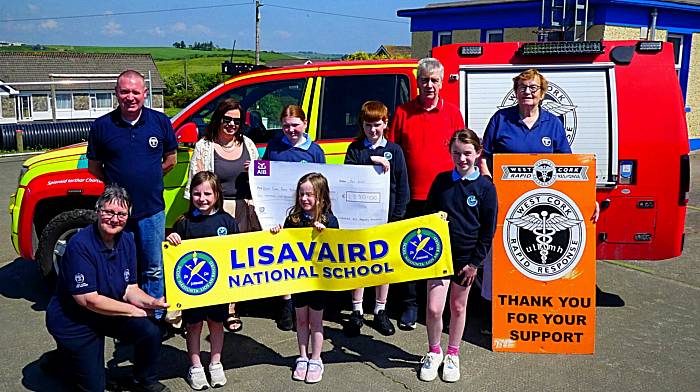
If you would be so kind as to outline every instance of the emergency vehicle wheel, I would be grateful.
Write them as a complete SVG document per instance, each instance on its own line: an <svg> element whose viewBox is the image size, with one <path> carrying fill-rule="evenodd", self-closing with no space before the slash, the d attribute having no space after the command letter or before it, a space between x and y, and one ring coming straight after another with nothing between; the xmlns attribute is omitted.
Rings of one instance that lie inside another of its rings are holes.
<svg viewBox="0 0 700 392"><path fill-rule="evenodd" d="M68 239L74 235L78 230L95 222L97 218L95 210L79 209L62 212L56 216L46 225L41 234L36 254L36 260L38 261L43 277L47 277L57 276L58 270L58 263L63 255Z"/></svg>

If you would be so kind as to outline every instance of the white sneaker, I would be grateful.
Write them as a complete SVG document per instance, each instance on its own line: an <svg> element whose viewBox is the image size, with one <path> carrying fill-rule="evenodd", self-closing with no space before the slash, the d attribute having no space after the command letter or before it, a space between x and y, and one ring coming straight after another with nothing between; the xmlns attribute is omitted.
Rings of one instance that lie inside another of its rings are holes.
<svg viewBox="0 0 700 392"><path fill-rule="evenodd" d="M460 378L460 372L459 357L456 355L447 354L444 359L443 366L442 377L445 382L457 382Z"/></svg>
<svg viewBox="0 0 700 392"><path fill-rule="evenodd" d="M436 353L428 352L421 360L422 365L421 367L419 376L421 380L426 381L430 381L434 380L437 376L439 367L443 359L443 353Z"/></svg>
<svg viewBox="0 0 700 392"><path fill-rule="evenodd" d="M211 380L211 387L220 387L225 385L227 381L222 364L220 363L209 364L209 369Z"/></svg>
<svg viewBox="0 0 700 392"><path fill-rule="evenodd" d="M196 367L190 366L188 373L187 380L191 388L195 390L201 390L205 389L209 387L206 376L204 368L201 366Z"/></svg>

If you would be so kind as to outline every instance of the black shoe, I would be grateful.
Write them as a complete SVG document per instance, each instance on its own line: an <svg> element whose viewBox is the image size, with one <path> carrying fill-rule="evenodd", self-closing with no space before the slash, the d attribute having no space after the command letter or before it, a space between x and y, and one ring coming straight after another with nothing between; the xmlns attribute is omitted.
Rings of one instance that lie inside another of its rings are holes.
<svg viewBox="0 0 700 392"><path fill-rule="evenodd" d="M384 310L380 310L377 314L374 315L374 321L373 319L374 328L384 336L390 336L395 334L395 329L392 323Z"/></svg>
<svg viewBox="0 0 700 392"><path fill-rule="evenodd" d="M294 324L293 315L294 312L291 300L286 300L281 310L281 314L277 322L277 326L280 330L285 331L290 331L294 328Z"/></svg>
<svg viewBox="0 0 700 392"><path fill-rule="evenodd" d="M145 384L138 382L131 377L119 377L107 380L106 390L111 391L121 391L144 392L170 392L169 388L163 384L157 381L150 384Z"/></svg>
<svg viewBox="0 0 700 392"><path fill-rule="evenodd" d="M398 323L398 327L403 330L415 330L416 328L417 313L417 309L413 307L408 307L403 313Z"/></svg>
<svg viewBox="0 0 700 392"><path fill-rule="evenodd" d="M353 311L350 316L348 320L345 324L343 328L343 332L348 336L356 336L360 335L360 331L364 323L364 318L362 314L358 311Z"/></svg>

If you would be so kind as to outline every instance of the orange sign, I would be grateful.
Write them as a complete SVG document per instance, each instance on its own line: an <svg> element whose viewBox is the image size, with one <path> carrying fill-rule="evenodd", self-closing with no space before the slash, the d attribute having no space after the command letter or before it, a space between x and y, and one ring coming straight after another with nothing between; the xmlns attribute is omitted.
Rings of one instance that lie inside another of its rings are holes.
<svg viewBox="0 0 700 392"><path fill-rule="evenodd" d="M595 337L595 294L596 276L595 253L595 226L592 221L595 208L595 157L590 154L499 154L494 156L494 181L498 194L499 206L497 228L493 243L493 307L492 346L494 351L542 353L593 353Z"/></svg>

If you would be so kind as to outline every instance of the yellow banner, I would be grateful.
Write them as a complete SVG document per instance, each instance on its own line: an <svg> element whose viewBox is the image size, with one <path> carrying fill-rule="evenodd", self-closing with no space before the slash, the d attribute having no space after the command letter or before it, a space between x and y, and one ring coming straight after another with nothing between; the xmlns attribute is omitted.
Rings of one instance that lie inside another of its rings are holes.
<svg viewBox="0 0 700 392"><path fill-rule="evenodd" d="M267 231L182 241L182 245L172 246L163 242L163 258L167 300L172 311L315 290L339 291L391 283L446 276L453 273L448 225L437 213L360 230L328 229L321 232L311 228L295 229L284 229L276 235Z"/></svg>

